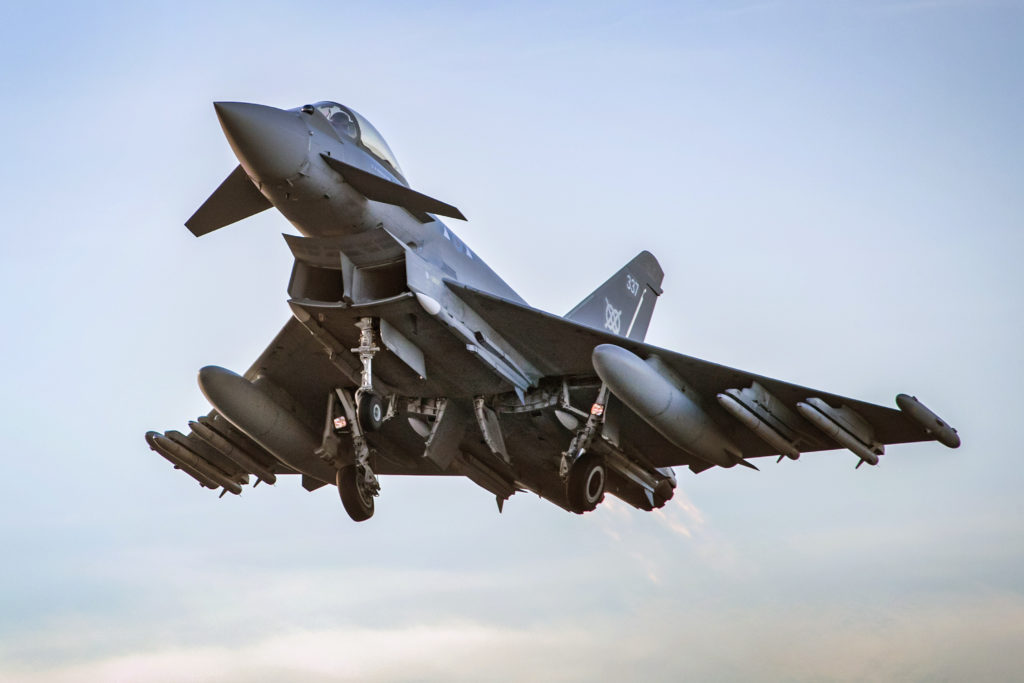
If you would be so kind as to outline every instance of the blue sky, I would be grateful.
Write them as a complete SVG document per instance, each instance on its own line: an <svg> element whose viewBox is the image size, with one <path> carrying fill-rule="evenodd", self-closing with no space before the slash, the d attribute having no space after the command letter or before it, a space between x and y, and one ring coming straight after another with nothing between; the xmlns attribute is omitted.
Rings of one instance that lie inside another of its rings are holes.
<svg viewBox="0 0 1024 683"><path fill-rule="evenodd" d="M7 7L0 31L2 241L0 271L4 308L0 506L0 680L452 680L613 677L715 680L1008 679L1024 665L1024 516L1019 442L1024 224L1024 8L1019 2L895 1L885 2L559 3L309 3L287 10L277 3L37 3ZM289 107L328 98L354 106L384 134L415 188L458 205L471 220L452 227L534 306L563 313L641 248L655 252L667 274L648 341L706 359L891 406L896 392L915 393L959 428L965 445L955 452L934 444L891 447L879 468L854 471L855 457L838 451L750 471L681 472L677 498L661 512L648 515L614 502L580 518L521 493L498 515L491 495L463 480L387 479L372 522L349 523L332 488L308 494L291 479L219 500L147 450L145 430L178 428L208 410L194 379L206 363L244 371L287 318L288 223L270 212L198 240L181 224L236 164L209 104L224 98Z"/></svg>

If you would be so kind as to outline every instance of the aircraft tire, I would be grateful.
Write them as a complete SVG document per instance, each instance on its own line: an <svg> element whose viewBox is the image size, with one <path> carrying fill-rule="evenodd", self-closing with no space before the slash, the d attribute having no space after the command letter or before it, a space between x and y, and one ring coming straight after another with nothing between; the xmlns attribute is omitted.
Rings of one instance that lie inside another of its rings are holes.
<svg viewBox="0 0 1024 683"><path fill-rule="evenodd" d="M369 519L374 513L374 496L362 484L362 474L359 466L351 465L337 469L337 485L342 503L346 511L353 521L360 522Z"/></svg>
<svg viewBox="0 0 1024 683"><path fill-rule="evenodd" d="M577 459L569 473L567 484L567 496L571 509L578 514L594 510L604 499L605 487L607 479L607 474L603 461L598 457L590 453L585 453Z"/></svg>
<svg viewBox="0 0 1024 683"><path fill-rule="evenodd" d="M374 432L379 430L384 420L385 412L383 402L378 394L367 391L358 396L357 415L360 426L364 432Z"/></svg>

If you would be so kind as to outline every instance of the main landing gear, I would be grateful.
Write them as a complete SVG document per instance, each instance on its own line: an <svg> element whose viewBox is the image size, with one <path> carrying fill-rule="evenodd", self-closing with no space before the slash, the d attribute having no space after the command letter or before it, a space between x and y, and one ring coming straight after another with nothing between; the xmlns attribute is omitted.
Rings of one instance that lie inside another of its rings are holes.
<svg viewBox="0 0 1024 683"><path fill-rule="evenodd" d="M604 423L604 409L607 404L608 390L603 384L585 424L574 436L568 448L563 454L559 472L565 483L567 500L572 511L580 514L594 510L603 501L607 479L607 471L603 459L598 455L588 450L592 441L599 432Z"/></svg>
<svg viewBox="0 0 1024 683"><path fill-rule="evenodd" d="M369 467L357 463L342 467L337 470L336 481L340 497L345 510L354 521L359 522L369 519L374 514L374 498L379 490L379 484Z"/></svg>
<svg viewBox="0 0 1024 683"><path fill-rule="evenodd" d="M571 465L566 482L566 492L571 507L574 512L581 513L594 510L603 499L607 477L604 462L600 457L592 453L584 452Z"/></svg>

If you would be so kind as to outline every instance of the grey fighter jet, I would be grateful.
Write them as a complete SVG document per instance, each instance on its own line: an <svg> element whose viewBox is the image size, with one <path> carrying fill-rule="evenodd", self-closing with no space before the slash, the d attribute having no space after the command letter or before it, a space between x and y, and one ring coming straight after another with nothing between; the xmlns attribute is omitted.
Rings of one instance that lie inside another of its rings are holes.
<svg viewBox="0 0 1024 683"><path fill-rule="evenodd" d="M713 467L755 466L752 461L768 456L796 459L806 452L845 448L858 463L877 464L886 444L932 440L957 448L957 432L912 396L897 395L895 410L710 363L643 343L663 281L663 271L650 252L640 253L562 318L530 307L437 217L466 220L456 207L412 189L392 151L375 128L352 108L328 101L287 110L254 104L221 101L213 106L239 165L186 223L198 237L273 207L303 235L284 237L295 259L287 289L293 316L244 376L213 365L199 371L199 385L214 410L189 424L190 432L147 433L149 446L203 486L237 494L253 479L273 484L279 475L297 474L307 490L335 484L347 513L358 522L372 517L381 475L462 475L495 495L499 509L514 492L528 490L575 514L593 510L608 493L643 511L659 508L674 495L676 466L698 473Z"/></svg>

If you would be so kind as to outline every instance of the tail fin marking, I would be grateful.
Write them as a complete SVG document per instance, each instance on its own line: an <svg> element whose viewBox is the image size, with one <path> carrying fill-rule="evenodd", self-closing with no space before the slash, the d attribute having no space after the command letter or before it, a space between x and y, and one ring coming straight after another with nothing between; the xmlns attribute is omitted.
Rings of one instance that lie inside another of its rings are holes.
<svg viewBox="0 0 1024 683"><path fill-rule="evenodd" d="M657 297L662 293L661 285L664 274L656 259L651 253L644 250L576 306L565 316L568 320L611 332L641 342L646 335L653 313Z"/></svg>

